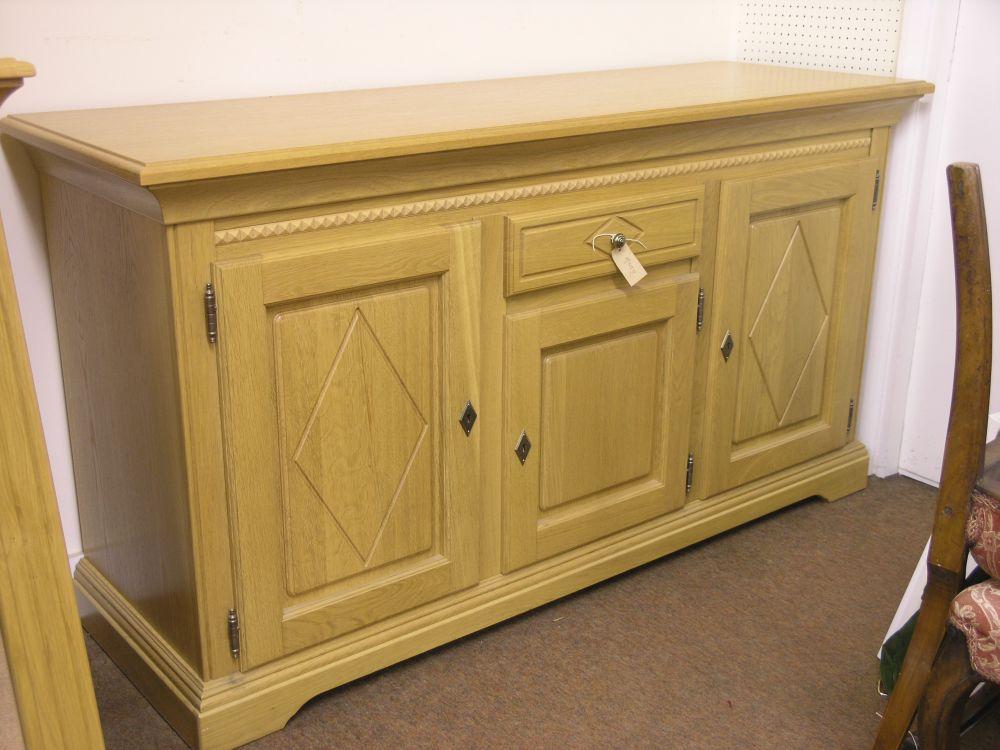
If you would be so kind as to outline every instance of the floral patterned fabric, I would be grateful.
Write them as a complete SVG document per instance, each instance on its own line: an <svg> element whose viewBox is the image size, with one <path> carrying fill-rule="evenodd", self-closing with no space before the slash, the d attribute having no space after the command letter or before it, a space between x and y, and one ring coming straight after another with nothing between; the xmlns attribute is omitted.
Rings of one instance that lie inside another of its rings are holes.
<svg viewBox="0 0 1000 750"><path fill-rule="evenodd" d="M992 579L972 586L960 592L951 605L949 622L966 636L972 667L982 678L1000 684L1000 501L988 494L976 489L971 499L969 516L966 525L966 537L973 558Z"/></svg>
<svg viewBox="0 0 1000 750"><path fill-rule="evenodd" d="M949 620L952 625L965 634L972 667L984 679L1000 684L1000 580L991 579L982 583L974 585L960 592L951 605Z"/></svg>
<svg viewBox="0 0 1000 750"><path fill-rule="evenodd" d="M993 578L1000 578L1000 501L979 490L973 492L968 520L966 526L966 536L972 556L982 569Z"/></svg>

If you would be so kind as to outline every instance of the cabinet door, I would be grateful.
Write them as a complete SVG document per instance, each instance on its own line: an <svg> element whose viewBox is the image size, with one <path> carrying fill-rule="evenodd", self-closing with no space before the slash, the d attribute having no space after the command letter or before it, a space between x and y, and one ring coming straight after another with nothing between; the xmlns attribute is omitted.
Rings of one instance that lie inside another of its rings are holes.
<svg viewBox="0 0 1000 750"><path fill-rule="evenodd" d="M874 245L872 196L876 162L866 161L727 183L722 186L712 349L705 433L704 492L711 495L843 446L848 441L849 418L858 385L868 299L870 264Z"/></svg>
<svg viewBox="0 0 1000 750"><path fill-rule="evenodd" d="M681 507L684 503L698 286L696 275L511 316L506 321L506 391L504 505L504 568L511 570L596 539ZM526 456L515 453L522 432L532 445Z"/></svg>
<svg viewBox="0 0 1000 750"><path fill-rule="evenodd" d="M245 668L364 626L470 585L478 579L478 430L467 436L458 420L466 401L477 399L479 226L468 224L352 245L331 245L219 264L214 275L218 287L224 435L235 546Z"/></svg>

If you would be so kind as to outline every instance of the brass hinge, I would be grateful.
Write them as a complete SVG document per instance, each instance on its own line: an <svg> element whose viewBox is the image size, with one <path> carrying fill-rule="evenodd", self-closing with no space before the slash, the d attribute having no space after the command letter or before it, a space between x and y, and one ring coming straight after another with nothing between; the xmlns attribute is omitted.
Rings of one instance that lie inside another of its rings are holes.
<svg viewBox="0 0 1000 750"><path fill-rule="evenodd" d="M851 399L849 403L849 408L847 424L847 430L848 434L851 430L853 425L856 404L854 399Z"/></svg>
<svg viewBox="0 0 1000 750"><path fill-rule="evenodd" d="M694 461L695 461L693 452L688 454L686 469L685 494L690 494L693 485L694 465Z"/></svg>
<svg viewBox="0 0 1000 750"><path fill-rule="evenodd" d="M206 321L206 327L208 340L210 344L215 344L218 337L217 306L217 299L213 284L210 282L206 284L204 295L204 302Z"/></svg>
<svg viewBox="0 0 1000 750"><path fill-rule="evenodd" d="M874 184L872 202L872 210L876 209L878 205L880 189L880 170L876 170Z"/></svg>
<svg viewBox="0 0 1000 750"><path fill-rule="evenodd" d="M240 631L238 615L236 609L229 609L227 619L228 635L231 655L234 660L238 659L240 655Z"/></svg>
<svg viewBox="0 0 1000 750"><path fill-rule="evenodd" d="M704 314L705 292L704 288L699 288L697 305L696 326L696 331L699 332L702 330L704 322Z"/></svg>

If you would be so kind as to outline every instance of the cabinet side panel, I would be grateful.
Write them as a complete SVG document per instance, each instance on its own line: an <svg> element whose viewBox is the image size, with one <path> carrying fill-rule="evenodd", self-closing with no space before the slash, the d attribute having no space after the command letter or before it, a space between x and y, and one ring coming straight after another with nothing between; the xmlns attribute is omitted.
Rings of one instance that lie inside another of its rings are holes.
<svg viewBox="0 0 1000 750"><path fill-rule="evenodd" d="M162 225L50 177L42 178L48 246L84 555L193 666L200 663L193 565L173 333L165 230Z"/></svg>

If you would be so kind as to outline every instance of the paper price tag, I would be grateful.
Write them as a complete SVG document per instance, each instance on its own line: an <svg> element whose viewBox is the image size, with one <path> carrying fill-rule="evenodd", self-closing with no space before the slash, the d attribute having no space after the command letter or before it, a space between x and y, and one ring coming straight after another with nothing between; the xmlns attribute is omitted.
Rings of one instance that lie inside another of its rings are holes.
<svg viewBox="0 0 1000 750"><path fill-rule="evenodd" d="M626 242L621 247L613 249L611 253L611 258L629 285L634 286L643 278L648 274L646 270Z"/></svg>

